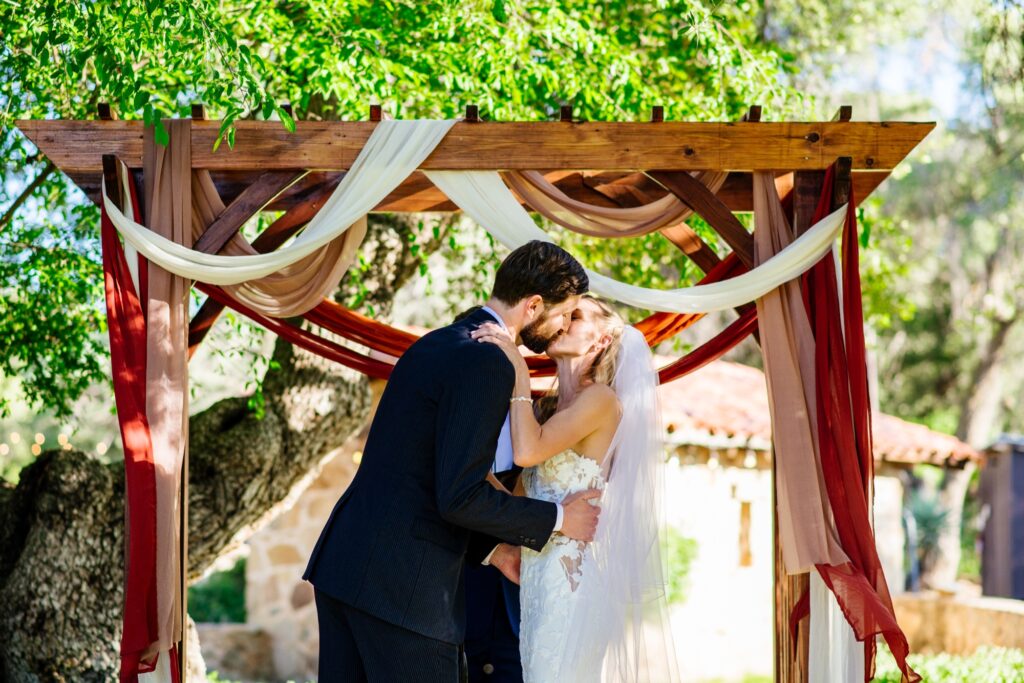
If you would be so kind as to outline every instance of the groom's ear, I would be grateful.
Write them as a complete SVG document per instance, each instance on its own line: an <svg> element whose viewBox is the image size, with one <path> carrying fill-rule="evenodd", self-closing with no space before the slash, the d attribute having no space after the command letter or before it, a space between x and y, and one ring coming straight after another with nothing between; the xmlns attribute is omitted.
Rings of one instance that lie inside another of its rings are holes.
<svg viewBox="0 0 1024 683"><path fill-rule="evenodd" d="M531 295L523 300L522 303L524 316L531 322L539 318L544 309L544 299L539 295Z"/></svg>

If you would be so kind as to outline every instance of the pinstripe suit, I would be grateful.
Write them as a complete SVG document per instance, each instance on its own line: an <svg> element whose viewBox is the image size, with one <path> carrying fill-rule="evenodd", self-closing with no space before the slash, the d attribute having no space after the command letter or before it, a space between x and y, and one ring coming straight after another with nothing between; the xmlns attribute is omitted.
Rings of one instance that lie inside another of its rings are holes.
<svg viewBox="0 0 1024 683"><path fill-rule="evenodd" d="M555 504L502 494L485 482L514 384L514 369L497 346L472 341L470 332L491 316L478 310L453 325L429 333L411 347L398 362L378 406L357 475L332 512L312 554L304 577L315 585L321 617L321 681L361 680L360 671L370 680L402 680L400 667L416 661L416 680L456 681L458 660L447 656L464 639L465 617L462 576L470 530L539 551L550 537L557 515ZM391 655L369 645L390 642ZM349 671L325 671L323 661ZM429 646L436 647L437 657L425 654Z"/></svg>

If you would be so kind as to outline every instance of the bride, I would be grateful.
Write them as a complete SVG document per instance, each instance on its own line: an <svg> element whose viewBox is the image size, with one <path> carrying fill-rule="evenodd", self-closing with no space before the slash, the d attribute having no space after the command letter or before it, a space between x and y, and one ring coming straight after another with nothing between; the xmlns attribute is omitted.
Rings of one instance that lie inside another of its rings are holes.
<svg viewBox="0 0 1024 683"><path fill-rule="evenodd" d="M526 496L557 502L585 489L601 489L602 514L594 541L586 545L556 533L540 552L521 549L521 606L520 647L525 683L670 681L678 678L667 621L658 538L661 489L662 452L655 391L657 380L649 347L641 332L625 324L615 311L598 299L586 295L572 315L570 327L545 350L558 366L557 390L532 407L529 370L513 339L498 325L485 324L473 334L478 340L499 345L517 369L511 412L512 439L515 463L525 468L520 484Z"/></svg>

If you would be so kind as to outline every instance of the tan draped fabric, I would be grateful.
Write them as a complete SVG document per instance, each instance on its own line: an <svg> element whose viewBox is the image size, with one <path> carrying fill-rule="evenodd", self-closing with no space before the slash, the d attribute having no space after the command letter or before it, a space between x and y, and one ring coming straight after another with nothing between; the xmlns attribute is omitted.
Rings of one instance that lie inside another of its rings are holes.
<svg viewBox="0 0 1024 683"><path fill-rule="evenodd" d="M637 207L613 208L596 206L572 199L537 171L510 171L503 173L504 180L532 208L554 222L570 230L586 235L602 237L627 237L644 235L683 222L693 214L692 210L671 193L651 203ZM696 178L715 194L724 183L728 173L719 171L705 171L697 174Z"/></svg>
<svg viewBox="0 0 1024 683"><path fill-rule="evenodd" d="M172 274L151 261L148 265L146 401L146 413L152 435L156 483L157 602L159 639L148 653L165 652L181 639L181 481L187 470L188 426L188 370L187 366L188 296L192 282ZM145 192L145 216L150 230L189 248L224 208L207 171L191 170L191 122L187 120L167 120L169 139L167 147L157 144L151 128L146 128L143 161ZM310 310L335 288L353 259L366 231L365 217L340 237L306 257L266 277L226 288L237 300L265 315L279 317L298 315ZM229 255L257 253L245 239L236 232L223 251Z"/></svg>
<svg viewBox="0 0 1024 683"><path fill-rule="evenodd" d="M300 315L311 309L336 289L340 280L355 259L358 249L366 235L367 225L365 216L340 236L323 247L270 275L235 285L227 285L222 288L239 302L266 316L280 318ZM225 208L218 194L208 171L198 170L192 173L191 187L193 198L192 227L193 240L197 239ZM227 255L246 255L258 253L238 232L231 239L219 253Z"/></svg>
<svg viewBox="0 0 1024 683"><path fill-rule="evenodd" d="M188 296L191 283L151 262L148 266L146 400L146 413L152 438L156 485L156 567L159 650L162 654L181 639L181 614L180 495L181 479L188 446L188 377L187 358ZM145 216L149 229L179 244L191 246L191 190L189 180L191 169L191 120L170 120L164 122L171 137L166 148L156 143L151 126L146 128L143 153Z"/></svg>
<svg viewBox="0 0 1024 683"><path fill-rule="evenodd" d="M756 304L771 414L777 489L779 534L786 571L791 574L807 572L820 563L836 565L848 562L848 558L840 546L825 487L818 448L815 390L814 338L797 279L786 283L758 300ZM791 243L795 237L781 205L772 173L753 173L755 265L759 265Z"/></svg>

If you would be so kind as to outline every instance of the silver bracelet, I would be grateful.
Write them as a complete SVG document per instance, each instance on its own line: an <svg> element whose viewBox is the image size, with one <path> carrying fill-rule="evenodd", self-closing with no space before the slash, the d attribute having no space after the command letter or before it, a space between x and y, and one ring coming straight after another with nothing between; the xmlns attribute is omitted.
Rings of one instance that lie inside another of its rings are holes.
<svg viewBox="0 0 1024 683"><path fill-rule="evenodd" d="M521 401L526 402L533 404L533 399L529 397L523 396L515 396L510 399L510 403L513 403Z"/></svg>

